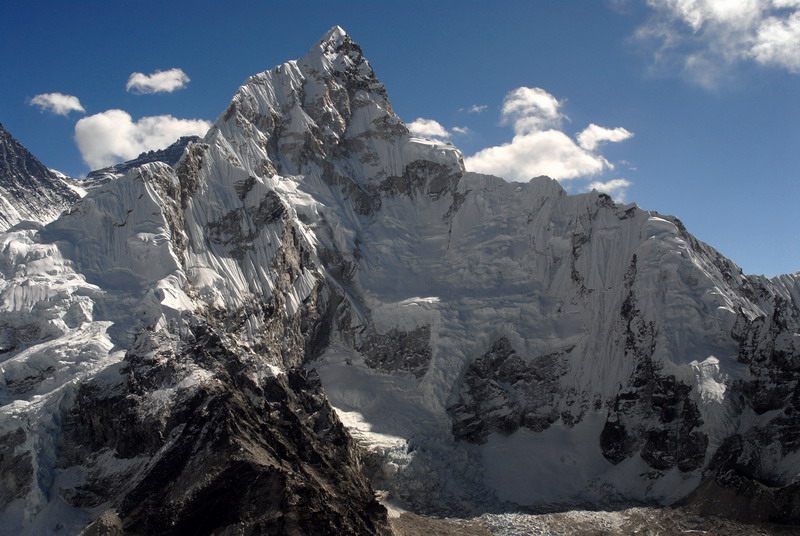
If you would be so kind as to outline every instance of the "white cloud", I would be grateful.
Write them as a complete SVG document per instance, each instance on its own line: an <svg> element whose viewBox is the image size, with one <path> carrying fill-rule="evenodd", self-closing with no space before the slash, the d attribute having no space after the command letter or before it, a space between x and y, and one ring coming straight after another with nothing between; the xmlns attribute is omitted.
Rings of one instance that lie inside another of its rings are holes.
<svg viewBox="0 0 800 536"><path fill-rule="evenodd" d="M666 73L677 72L706 87L715 87L730 69L741 62L753 61L758 64L781 68L793 73L800 73L800 2L796 0L647 0L652 12L649 20L637 30L636 37L652 47L655 68Z"/></svg>
<svg viewBox="0 0 800 536"><path fill-rule="evenodd" d="M142 94L162 93L165 92L170 93L174 91L185 87L190 80L188 76L179 68L173 68L166 71L157 70L153 73L149 75L137 72L131 74L126 85L126 91Z"/></svg>
<svg viewBox="0 0 800 536"><path fill-rule="evenodd" d="M481 113L487 109L489 105L473 105L466 109L467 113Z"/></svg>
<svg viewBox="0 0 800 536"><path fill-rule="evenodd" d="M49 93L45 94L38 94L28 101L30 105L38 106L43 111L49 111L55 114L67 116L70 112L75 111L83 113L85 110L77 97L60 93Z"/></svg>
<svg viewBox="0 0 800 536"><path fill-rule="evenodd" d="M193 135L204 135L211 125L209 121L194 119L180 119L167 115L144 117L135 122L127 112L117 109L113 109L80 119L75 126L75 139L84 161L92 169L102 168L137 156L142 152L164 148L182 136Z"/></svg>
<svg viewBox="0 0 800 536"><path fill-rule="evenodd" d="M434 120L422 118L417 118L416 120L406 125L410 132L416 136L424 137L447 138L451 135L441 124Z"/></svg>
<svg viewBox="0 0 800 536"><path fill-rule="evenodd" d="M613 165L596 150L601 142L622 141L634 135L623 128L609 129L592 124L579 134L580 144L560 129L566 117L561 111L561 102L543 89L522 87L512 91L506 96L501 112L501 123L511 125L515 133L511 142L484 149L465 159L465 165L468 170L500 176L510 180L525 181L540 175L546 175L559 180L566 180L595 175L609 169L613 169Z"/></svg>
<svg viewBox="0 0 800 536"><path fill-rule="evenodd" d="M508 180L525 181L537 176L544 175L561 180L593 175L613 166L603 157L580 148L571 138L561 131L549 130L514 136L510 143L484 149L465 159L465 165L468 170L500 176Z"/></svg>
<svg viewBox="0 0 800 536"><path fill-rule="evenodd" d="M619 127L612 129L601 127L593 123L577 135L577 139L579 146L588 151L594 151L601 143L608 142L619 142L630 138L634 135L623 127Z"/></svg>
<svg viewBox="0 0 800 536"><path fill-rule="evenodd" d="M548 128L560 128L562 121L564 117L559 110L561 103L552 95L540 88L519 87L506 95L501 111L501 124L512 124L516 134L522 134L539 131Z"/></svg>
<svg viewBox="0 0 800 536"><path fill-rule="evenodd" d="M629 187L633 184L625 179L614 179L604 182L599 181L591 182L588 186L588 190L596 190L605 193L609 195L619 202L624 202L628 187Z"/></svg>
<svg viewBox="0 0 800 536"><path fill-rule="evenodd" d="M457 134L467 134L471 132L471 130L467 127L454 127L453 126L452 131Z"/></svg>
<svg viewBox="0 0 800 536"><path fill-rule="evenodd" d="M750 50L752 57L759 63L783 67L794 73L800 72L800 10L793 12L788 18L770 17L763 20L758 29L756 36L756 42Z"/></svg>

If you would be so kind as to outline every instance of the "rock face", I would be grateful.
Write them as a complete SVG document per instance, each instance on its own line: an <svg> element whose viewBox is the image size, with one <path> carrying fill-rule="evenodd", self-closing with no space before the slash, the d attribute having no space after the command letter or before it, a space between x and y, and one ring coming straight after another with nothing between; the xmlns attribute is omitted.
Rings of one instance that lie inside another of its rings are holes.
<svg viewBox="0 0 800 536"><path fill-rule="evenodd" d="M556 354L527 359L518 355L507 338L502 337L494 343L489 351L470 363L464 376L462 391L456 404L448 408L453 418L453 436L475 443L486 443L489 433L512 434L523 427L540 433L562 417L550 404L558 394L558 378L567 372L563 362L565 356Z"/></svg>
<svg viewBox="0 0 800 536"><path fill-rule="evenodd" d="M45 167L0 124L0 232L24 220L46 223L54 219L79 198L78 193L69 186L70 180Z"/></svg>
<svg viewBox="0 0 800 536"><path fill-rule="evenodd" d="M66 432L60 463L65 466L80 465L89 468L86 482L63 495L64 500L78 508L110 507L123 534L249 533L254 534L379 534L385 532L385 514L362 475L357 450L322 393L318 377L301 369L289 369L285 374L259 379L257 366L228 349L222 339L208 325L195 325L191 342L175 354L165 350L156 333L142 333L127 356L121 383L111 384L95 380L83 385L64 425ZM174 390L167 407L151 412L164 391ZM191 381L204 377L212 380L191 389Z"/></svg>
<svg viewBox="0 0 800 536"><path fill-rule="evenodd" d="M385 90L358 45L336 26L302 58L249 78L204 138L187 144L178 163L151 161L96 185L64 215L42 228L20 226L0 235L0 367L0 508L0 530L12 534L234 534L386 534L386 510L377 503L364 474L390 498L419 513L472 513L500 508L612 501L687 502L701 512L726 513L710 496L725 496L746 506L751 517L794 522L799 456L797 392L800 330L800 275L752 278L688 233L678 219L614 202L604 194L567 195L557 182L542 176L523 184L465 171L460 152L450 144L413 137L392 110Z"/></svg>
<svg viewBox="0 0 800 536"><path fill-rule="evenodd" d="M731 385L730 397L738 402L740 426L722 442L709 463L706 482L686 500L700 513L724 513L745 522L762 521L796 524L800 523L797 476L792 468L796 466L800 444L798 405L798 358L800 354L800 338L797 327L800 314L797 287L797 275L777 277L770 281L760 278L751 278L752 299L762 307L764 314L754 315L739 309L731 335L739 344L738 361L746 367L747 373Z"/></svg>

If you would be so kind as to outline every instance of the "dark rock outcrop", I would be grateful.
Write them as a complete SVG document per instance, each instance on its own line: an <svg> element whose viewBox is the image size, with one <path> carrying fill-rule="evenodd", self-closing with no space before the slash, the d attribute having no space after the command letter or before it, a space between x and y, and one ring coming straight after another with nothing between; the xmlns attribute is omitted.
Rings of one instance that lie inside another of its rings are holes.
<svg viewBox="0 0 800 536"><path fill-rule="evenodd" d="M416 378L421 378L426 372L431 358L430 337L430 326L422 326L409 331L404 331L393 329L385 333L374 333L367 337L357 350L364 355L366 364L370 367L385 372L392 372L403 371L412 373Z"/></svg>
<svg viewBox="0 0 800 536"><path fill-rule="evenodd" d="M457 402L448 408L453 421L453 433L456 438L483 444L491 433L511 434L522 428L538 431L546 429L562 416L552 404L553 396L559 389L558 379L564 372L561 361L563 354L553 354L540 356L530 359L519 355L507 338L503 337L495 342L489 351L470 363L464 376L462 389Z"/></svg>
<svg viewBox="0 0 800 536"><path fill-rule="evenodd" d="M258 363L238 355L212 327L201 323L194 328L193 341L176 352L168 350L162 335L143 332L134 348L128 352L122 379L116 386L93 381L83 386L67 421L62 464L83 463L90 475L88 481L63 497L70 503L83 508L107 505L109 511L89 528L99 534L388 534L386 515L361 472L359 453L324 396L317 375L302 369L292 369L281 375L260 377ZM170 393L170 403L158 407L159 394ZM108 464L126 468L111 472ZM193 377L205 378L195 384Z"/></svg>

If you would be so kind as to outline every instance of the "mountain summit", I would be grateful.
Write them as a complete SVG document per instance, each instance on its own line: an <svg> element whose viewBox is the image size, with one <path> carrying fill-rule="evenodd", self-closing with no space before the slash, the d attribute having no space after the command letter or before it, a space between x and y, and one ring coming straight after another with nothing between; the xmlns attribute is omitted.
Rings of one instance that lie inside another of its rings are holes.
<svg viewBox="0 0 800 536"><path fill-rule="evenodd" d="M337 26L304 56L247 79L203 139L187 144L178 163L148 162L95 187L44 228L17 227L1 234L0 339L0 533L121 534L389 534L387 514L372 490L379 489L386 502L422 514L469 516L535 507L661 503L753 521L800 522L796 487L800 329L800 278L793 274L771 279L743 275L736 265L693 237L677 218L615 203L605 194L568 195L556 181L543 176L521 184L464 170L462 154L450 144L412 136L396 115L362 50Z"/></svg>

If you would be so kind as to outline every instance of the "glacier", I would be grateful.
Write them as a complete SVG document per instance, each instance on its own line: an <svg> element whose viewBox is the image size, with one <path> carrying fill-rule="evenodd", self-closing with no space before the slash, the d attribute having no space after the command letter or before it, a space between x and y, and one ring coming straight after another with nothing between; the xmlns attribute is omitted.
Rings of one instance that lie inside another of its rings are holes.
<svg viewBox="0 0 800 536"><path fill-rule="evenodd" d="M529 508L627 504L683 504L696 513L797 524L798 396L800 369L800 272L770 279L745 275L735 264L692 236L677 218L616 202L601 192L572 195L546 176L522 184L465 170L461 152L450 143L414 137L400 120L362 50L340 27L334 27L304 57L248 78L203 139L186 141L178 162L151 161L108 171L43 219L12 217L0 238L0 473L0 534L128 533L233 530L315 533L389 533L386 510L375 501L370 485L390 510L462 517Z"/></svg>

